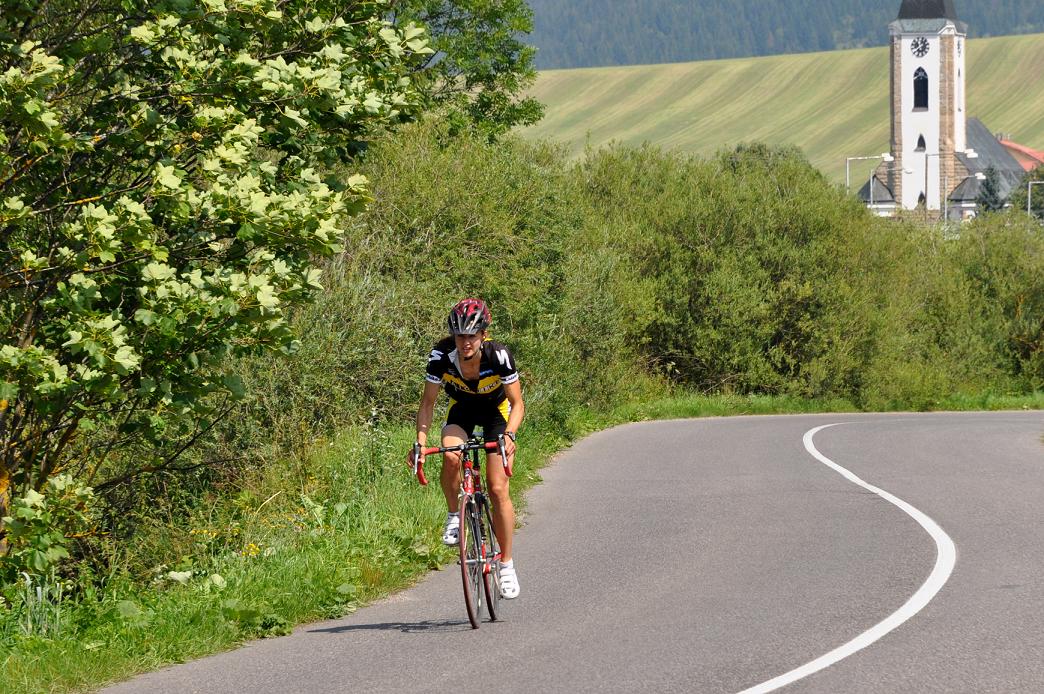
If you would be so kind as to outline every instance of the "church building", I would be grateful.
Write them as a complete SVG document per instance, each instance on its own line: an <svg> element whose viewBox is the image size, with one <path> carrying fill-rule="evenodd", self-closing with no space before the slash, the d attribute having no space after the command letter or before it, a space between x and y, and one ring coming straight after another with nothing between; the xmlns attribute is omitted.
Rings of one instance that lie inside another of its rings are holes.
<svg viewBox="0 0 1044 694"><path fill-rule="evenodd" d="M877 213L886 217L902 210L926 209L933 217L959 220L974 216L986 170L992 167L998 173L1000 197L1007 199L1026 173L1025 158L1016 159L1020 146L997 139L980 120L966 116L966 73L967 25L958 18L953 0L903 0L897 20L891 23L891 161L884 161L858 194Z"/></svg>

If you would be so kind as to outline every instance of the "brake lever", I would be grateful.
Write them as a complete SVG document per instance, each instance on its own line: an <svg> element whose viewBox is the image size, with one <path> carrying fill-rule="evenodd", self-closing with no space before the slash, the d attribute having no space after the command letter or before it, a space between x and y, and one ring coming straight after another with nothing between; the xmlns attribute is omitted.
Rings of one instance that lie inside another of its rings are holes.
<svg viewBox="0 0 1044 694"><path fill-rule="evenodd" d="M423 455L422 448L419 442L414 444L413 451L413 471L419 482L423 486L427 486L428 482L423 472Z"/></svg>
<svg viewBox="0 0 1044 694"><path fill-rule="evenodd" d="M498 453L501 457L502 463L507 477L512 477L513 472L509 462L505 444L505 434L499 434L497 439L498 449Z"/></svg>

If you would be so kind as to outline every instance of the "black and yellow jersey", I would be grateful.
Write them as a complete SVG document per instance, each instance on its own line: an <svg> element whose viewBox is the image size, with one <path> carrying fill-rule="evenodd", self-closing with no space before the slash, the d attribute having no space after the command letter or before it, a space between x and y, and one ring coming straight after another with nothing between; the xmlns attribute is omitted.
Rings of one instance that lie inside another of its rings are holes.
<svg viewBox="0 0 1044 694"><path fill-rule="evenodd" d="M480 347L480 366L478 379L470 380L462 377L458 355L453 337L447 337L435 345L431 352L427 366L426 379L430 383L443 385L448 396L456 403L471 406L489 405L495 408L507 399L504 386L517 382L519 378L512 353L505 345L487 338Z"/></svg>

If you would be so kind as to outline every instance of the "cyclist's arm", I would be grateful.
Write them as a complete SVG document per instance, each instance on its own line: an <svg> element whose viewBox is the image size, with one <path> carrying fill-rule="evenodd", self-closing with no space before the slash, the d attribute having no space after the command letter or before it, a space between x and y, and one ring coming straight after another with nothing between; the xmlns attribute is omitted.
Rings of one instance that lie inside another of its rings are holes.
<svg viewBox="0 0 1044 694"><path fill-rule="evenodd" d="M423 446L427 446L427 437L434 415L434 409L437 398L441 388L441 384L436 384L426 380L416 419L417 436L416 441Z"/></svg>
<svg viewBox="0 0 1044 694"><path fill-rule="evenodd" d="M510 405L510 413L507 425L506 430L512 432L517 432L525 413L525 408L520 384L517 380L512 383L505 385L505 394ZM514 453L515 446L513 441L506 437L508 441L504 442L509 456Z"/></svg>

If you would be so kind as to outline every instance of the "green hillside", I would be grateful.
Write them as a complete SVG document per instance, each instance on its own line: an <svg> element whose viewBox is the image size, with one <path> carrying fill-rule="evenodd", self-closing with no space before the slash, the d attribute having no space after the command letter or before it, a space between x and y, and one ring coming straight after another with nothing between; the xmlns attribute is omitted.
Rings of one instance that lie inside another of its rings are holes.
<svg viewBox="0 0 1044 694"><path fill-rule="evenodd" d="M530 138L551 138L568 143L576 154L588 143L596 147L614 140L630 144L649 142L670 148L704 154L747 140L800 146L812 162L834 180L844 181L845 157L887 152L890 137L888 48L856 50L691 63L550 71L542 72L532 94L547 105L546 119L524 132ZM1044 34L974 40L968 43L968 114L981 119L994 132L1010 133L1018 142L1044 150Z"/></svg>

